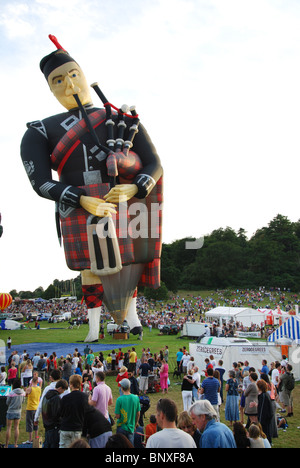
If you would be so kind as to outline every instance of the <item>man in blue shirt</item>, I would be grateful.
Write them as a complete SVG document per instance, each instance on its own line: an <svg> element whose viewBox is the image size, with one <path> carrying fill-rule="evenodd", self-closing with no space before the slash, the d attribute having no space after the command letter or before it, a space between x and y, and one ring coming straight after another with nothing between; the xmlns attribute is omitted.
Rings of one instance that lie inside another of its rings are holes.
<svg viewBox="0 0 300 468"><path fill-rule="evenodd" d="M196 426L202 434L200 439L199 448L237 448L235 440L232 431L224 424L217 421L217 414L210 402L207 400L199 400L191 406L189 411L191 418Z"/></svg>
<svg viewBox="0 0 300 468"><path fill-rule="evenodd" d="M183 355L183 352L181 348L180 348L176 355L177 367L178 371L180 371L180 363L182 359Z"/></svg>
<svg viewBox="0 0 300 468"><path fill-rule="evenodd" d="M220 391L220 385L219 380L214 377L213 376L213 369L209 368L208 367L207 372L208 378L204 379L201 385L200 392L202 394L204 394L204 399L209 401L215 410L216 411L218 419L219 410L218 406L219 404L218 395Z"/></svg>
<svg viewBox="0 0 300 468"><path fill-rule="evenodd" d="M260 375L264 374L268 375L269 373L269 369L267 365L267 361L265 360L263 360L262 363L262 368L260 371L259 369Z"/></svg>

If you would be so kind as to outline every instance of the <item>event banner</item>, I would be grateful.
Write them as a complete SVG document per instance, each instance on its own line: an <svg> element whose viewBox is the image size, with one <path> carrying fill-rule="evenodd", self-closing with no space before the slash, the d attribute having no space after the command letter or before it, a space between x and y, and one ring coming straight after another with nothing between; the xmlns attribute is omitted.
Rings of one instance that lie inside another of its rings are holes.
<svg viewBox="0 0 300 468"><path fill-rule="evenodd" d="M261 338L261 332L247 332L237 331L237 333L236 333L238 337L251 338Z"/></svg>

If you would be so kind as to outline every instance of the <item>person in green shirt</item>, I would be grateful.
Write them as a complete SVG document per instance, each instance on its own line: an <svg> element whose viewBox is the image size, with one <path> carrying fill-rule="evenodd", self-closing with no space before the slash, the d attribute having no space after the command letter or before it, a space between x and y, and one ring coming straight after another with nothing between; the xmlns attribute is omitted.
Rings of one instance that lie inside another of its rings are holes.
<svg viewBox="0 0 300 468"><path fill-rule="evenodd" d="M122 379L120 383L123 394L117 398L116 402L115 411L115 416L117 420L117 433L124 434L134 446L134 433L139 421L140 415L140 410L141 410L139 397L130 393L130 388L131 384L129 379Z"/></svg>
<svg viewBox="0 0 300 468"><path fill-rule="evenodd" d="M93 364L95 357L91 349L90 351L86 358L86 363L91 366Z"/></svg>

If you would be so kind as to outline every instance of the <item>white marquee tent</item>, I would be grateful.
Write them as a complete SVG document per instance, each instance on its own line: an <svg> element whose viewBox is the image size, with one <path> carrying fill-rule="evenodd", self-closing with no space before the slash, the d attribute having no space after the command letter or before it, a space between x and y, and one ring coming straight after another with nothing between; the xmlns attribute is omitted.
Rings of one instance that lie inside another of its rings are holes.
<svg viewBox="0 0 300 468"><path fill-rule="evenodd" d="M230 321L237 322L241 322L245 326L250 326L253 324L261 326L265 319L263 314L259 311L251 308L235 307L229 307L219 306L205 313L206 319L217 320L221 323L225 323Z"/></svg>
<svg viewBox="0 0 300 468"><path fill-rule="evenodd" d="M283 320L288 319L289 315L287 312L282 311L278 309L273 310L269 309L254 309L247 307L233 307L219 306L205 313L206 319L217 320L221 323L225 323L230 321L242 323L244 326L248 327L254 324L260 326L266 322L268 318L272 318L274 325L278 324L279 320Z"/></svg>

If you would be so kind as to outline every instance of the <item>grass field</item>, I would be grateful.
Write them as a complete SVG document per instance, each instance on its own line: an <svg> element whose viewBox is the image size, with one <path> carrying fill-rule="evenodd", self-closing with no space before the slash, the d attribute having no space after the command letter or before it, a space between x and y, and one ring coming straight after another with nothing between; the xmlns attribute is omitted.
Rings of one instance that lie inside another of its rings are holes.
<svg viewBox="0 0 300 468"><path fill-rule="evenodd" d="M88 325L83 325L78 329L68 329L68 323L61 323L56 325L58 329L52 329L53 326L44 321L40 330L30 329L11 331L0 331L0 339L6 343L7 337L11 335L13 345L22 344L26 350L26 343L41 342L40 351L43 352L43 342L64 343L71 343L82 342L88 333ZM170 385L168 397L174 400L178 407L179 412L183 410L180 385L181 381L173 377L173 372L176 362L176 353L179 347L185 345L188 349L189 339L179 339L175 336L160 336L158 329L152 329L151 333L147 328L144 328L143 340L139 341L137 337L130 336L129 343L135 345L138 356L141 356L142 347L149 347L152 353L158 352L167 344L170 352L169 364L170 372ZM300 383L298 383L293 393L294 397L294 417L288 419L289 427L286 432L279 431L279 438L273 441L273 448L298 448L300 439L300 409ZM151 402L151 406L146 414L145 425L149 422L150 415L155 412L156 401L162 396L160 392L153 394L149 394ZM112 389L115 402L119 394L117 384L114 376L107 376L106 382ZM25 405L24 403L23 413L20 425L20 432L19 443L28 439L25 429ZM107 344L115 344L116 350L129 342L113 341L112 337L106 334L105 339L100 342ZM5 428L0 433L0 442L2 445L5 441ZM225 423L224 413L225 405L223 404L221 408L221 421ZM40 423L40 435L43 436L43 427ZM113 415L114 410L114 406L109 409ZM69 352L73 353L74 349L70 346ZM108 350L103 356L107 356ZM11 436L11 443L14 441Z"/></svg>

